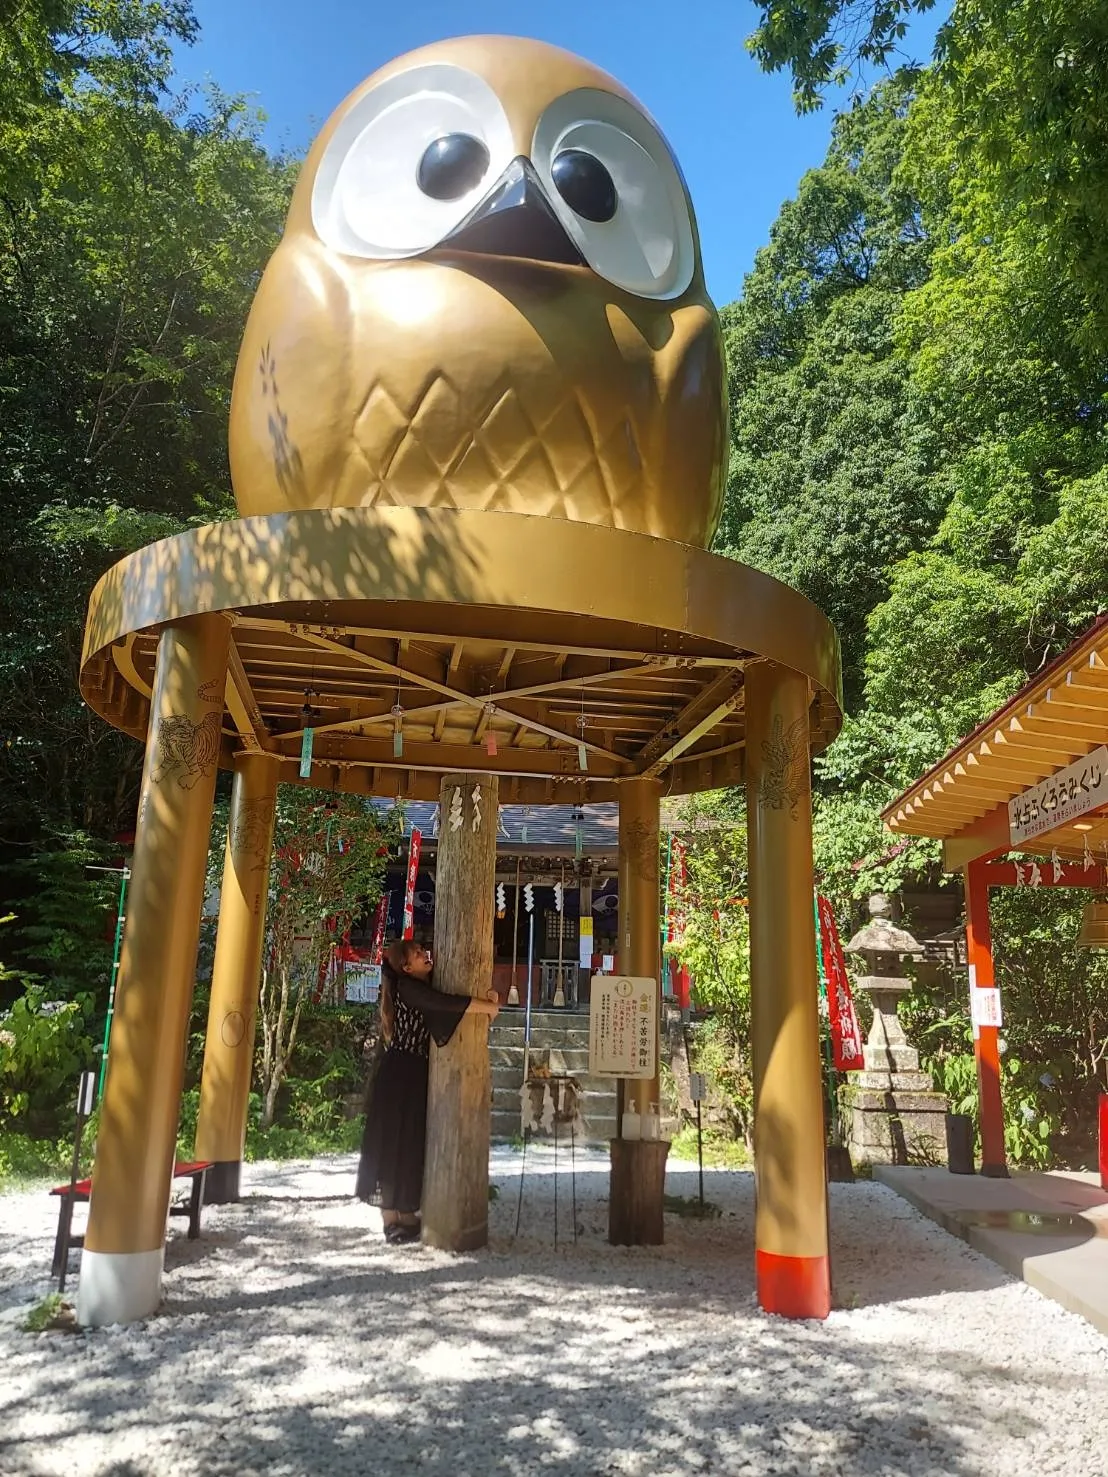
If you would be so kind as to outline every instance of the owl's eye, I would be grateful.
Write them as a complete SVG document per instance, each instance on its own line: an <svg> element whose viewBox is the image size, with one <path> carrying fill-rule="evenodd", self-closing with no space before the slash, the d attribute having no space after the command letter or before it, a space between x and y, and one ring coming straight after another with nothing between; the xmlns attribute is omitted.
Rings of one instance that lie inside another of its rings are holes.
<svg viewBox="0 0 1108 1477"><path fill-rule="evenodd" d="M417 179L423 193L438 201L454 201L469 193L485 178L489 164L489 150L483 142L469 134L453 133L434 140L424 152L419 164Z"/></svg>
<svg viewBox="0 0 1108 1477"><path fill-rule="evenodd" d="M349 106L328 141L316 172L311 203L314 228L324 244L346 255L375 259L411 257L430 250L453 232L479 202L488 178L498 178L516 154L511 128L498 97L484 80L464 69L446 64L427 64L388 77Z"/></svg>
<svg viewBox="0 0 1108 1477"><path fill-rule="evenodd" d="M669 147L651 120L627 99L595 89L580 89L553 101L539 120L532 143L531 160L568 235L593 271L627 292L650 298L673 299L686 292L696 265L696 236L686 191Z"/></svg>
<svg viewBox="0 0 1108 1477"><path fill-rule="evenodd" d="M608 170L598 158L579 149L566 149L556 156L551 164L551 175L559 194L576 214L591 222L600 223L610 221L615 215L618 202L615 186Z"/></svg>

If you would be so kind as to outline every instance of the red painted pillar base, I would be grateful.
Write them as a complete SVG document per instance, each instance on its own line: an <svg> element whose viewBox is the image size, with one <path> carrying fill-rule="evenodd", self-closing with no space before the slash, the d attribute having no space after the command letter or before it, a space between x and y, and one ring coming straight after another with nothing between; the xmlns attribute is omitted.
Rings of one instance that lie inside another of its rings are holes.
<svg viewBox="0 0 1108 1477"><path fill-rule="evenodd" d="M1102 1189L1108 1190L1108 1094L1101 1094L1099 1098L1099 1166L1100 1184Z"/></svg>
<svg viewBox="0 0 1108 1477"><path fill-rule="evenodd" d="M825 1319L831 1311L830 1257L789 1257L756 1249L756 1281L759 1306L766 1312L794 1319Z"/></svg>

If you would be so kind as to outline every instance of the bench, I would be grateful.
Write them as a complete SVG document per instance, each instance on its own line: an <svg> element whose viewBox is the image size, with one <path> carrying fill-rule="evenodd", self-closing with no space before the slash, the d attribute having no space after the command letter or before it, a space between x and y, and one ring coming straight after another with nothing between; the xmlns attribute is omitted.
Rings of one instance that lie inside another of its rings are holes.
<svg viewBox="0 0 1108 1477"><path fill-rule="evenodd" d="M70 1231L74 1204L90 1200L92 1179L83 1179L73 1185L65 1184L51 1189L50 1195L60 1197L59 1216L51 1276L62 1276L70 1248L83 1246L84 1235L73 1235ZM169 1215L187 1215L189 1219L188 1240L198 1239L200 1232L200 1220L203 1204L206 1173L213 1165L209 1161L186 1162L179 1161L174 1164L173 1179L191 1179L191 1192L188 1202L170 1205Z"/></svg>

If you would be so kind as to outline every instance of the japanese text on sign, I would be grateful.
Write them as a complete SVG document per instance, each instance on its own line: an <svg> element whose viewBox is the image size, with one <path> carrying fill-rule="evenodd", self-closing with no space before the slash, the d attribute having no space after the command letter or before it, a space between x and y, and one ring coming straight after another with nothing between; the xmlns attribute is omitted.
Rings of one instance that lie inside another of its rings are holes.
<svg viewBox="0 0 1108 1477"><path fill-rule="evenodd" d="M970 995L971 1009L971 1020L974 1027L987 1026L998 1028L1003 1025L1000 991L998 987L971 987Z"/></svg>
<svg viewBox="0 0 1108 1477"><path fill-rule="evenodd" d="M657 1009L658 981L651 978L599 975L592 978L590 1017L589 1069L595 1075L640 1079L652 1079L656 1071Z"/></svg>
<svg viewBox="0 0 1108 1477"><path fill-rule="evenodd" d="M1108 746L1102 745L1083 758L1075 761L1051 777L1036 784L1008 803L1010 839L1013 845L1052 830L1088 811L1108 802Z"/></svg>

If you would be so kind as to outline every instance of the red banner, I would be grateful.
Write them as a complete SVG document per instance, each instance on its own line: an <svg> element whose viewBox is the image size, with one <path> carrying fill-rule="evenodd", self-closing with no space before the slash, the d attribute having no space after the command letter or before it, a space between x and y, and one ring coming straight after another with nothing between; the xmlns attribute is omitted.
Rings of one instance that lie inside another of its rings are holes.
<svg viewBox="0 0 1108 1477"><path fill-rule="evenodd" d="M832 908L828 900L820 895L817 899L823 957L827 980L827 991L834 1066L837 1071L862 1070L864 1065L861 1035L849 984L843 951Z"/></svg>
<svg viewBox="0 0 1108 1477"><path fill-rule="evenodd" d="M422 835L420 830L413 827L410 835L409 854L403 915L402 938L411 939L414 934L414 898L421 851Z"/></svg>
<svg viewBox="0 0 1108 1477"><path fill-rule="evenodd" d="M372 942L369 959L370 964L380 965L383 957L383 947L391 894L385 891L378 904L374 919Z"/></svg>

